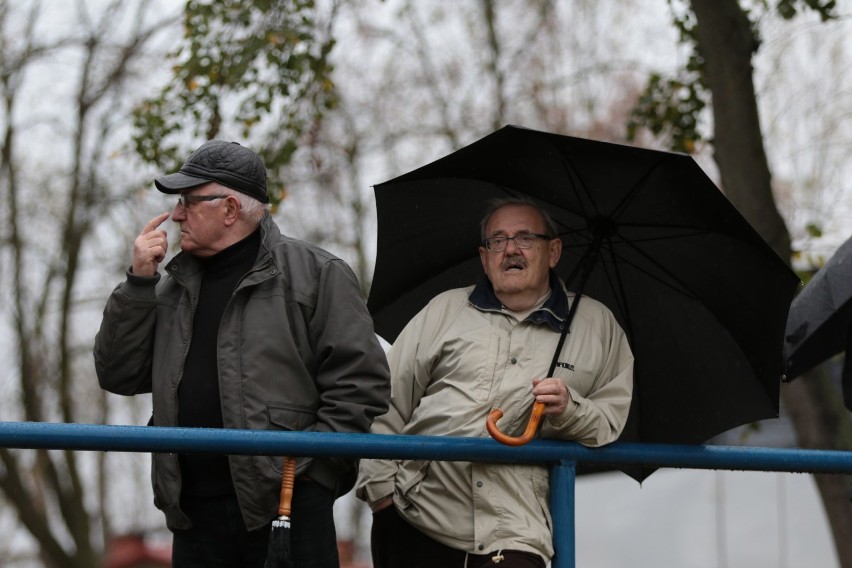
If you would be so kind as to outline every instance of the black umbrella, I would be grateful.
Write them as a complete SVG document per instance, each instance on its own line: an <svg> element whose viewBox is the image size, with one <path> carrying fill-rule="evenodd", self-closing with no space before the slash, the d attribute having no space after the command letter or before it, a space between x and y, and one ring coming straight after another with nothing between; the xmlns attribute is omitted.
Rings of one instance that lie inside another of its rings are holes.
<svg viewBox="0 0 852 568"><path fill-rule="evenodd" d="M290 534L291 524L291 505L295 474L295 459L291 457L285 457L283 462L282 479L279 501L278 516L273 520L269 540L266 560L263 568L294 568L291 552Z"/></svg>
<svg viewBox="0 0 852 568"><path fill-rule="evenodd" d="M786 380L792 380L820 363L842 351L846 351L842 376L843 396L846 407L852 410L852 363L848 356L852 336L849 332L852 321L852 237L843 243L792 302L786 328L785 354L787 362Z"/></svg>
<svg viewBox="0 0 852 568"><path fill-rule="evenodd" d="M558 224L564 251L557 270L571 288L607 304L625 330L636 358L634 397L623 440L674 443L701 443L722 432L745 423L778 416L784 324L799 279L734 208L691 157L507 126L441 159L375 187L378 216L377 262L368 303L379 335L392 342L410 318L441 290L473 284L481 275L479 222L488 198L514 196L529 198L546 208Z"/></svg>

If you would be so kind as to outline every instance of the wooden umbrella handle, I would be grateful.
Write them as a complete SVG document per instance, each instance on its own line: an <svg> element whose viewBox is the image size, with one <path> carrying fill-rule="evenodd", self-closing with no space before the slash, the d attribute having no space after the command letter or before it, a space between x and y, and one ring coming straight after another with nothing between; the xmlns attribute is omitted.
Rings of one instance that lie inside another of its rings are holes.
<svg viewBox="0 0 852 568"><path fill-rule="evenodd" d="M498 441L506 445L515 446L523 445L532 440L537 430L543 416L544 404L535 401L529 421L524 432L521 436L515 437L507 435L500 431L496 423L503 415L503 411L499 409L494 409L490 412L486 422L486 427L490 435Z"/></svg>
<svg viewBox="0 0 852 568"><path fill-rule="evenodd" d="M291 504L293 492L295 474L296 460L292 457L284 457L281 488L279 502L278 515L290 517L291 512Z"/></svg>

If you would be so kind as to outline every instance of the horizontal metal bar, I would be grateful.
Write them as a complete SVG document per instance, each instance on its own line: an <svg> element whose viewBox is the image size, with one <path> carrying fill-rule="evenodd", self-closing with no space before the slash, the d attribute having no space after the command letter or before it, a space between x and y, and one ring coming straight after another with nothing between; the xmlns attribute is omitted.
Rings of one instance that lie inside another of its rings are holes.
<svg viewBox="0 0 852 568"><path fill-rule="evenodd" d="M608 466L634 466L826 473L852 473L852 452L779 448L654 444L618 442L601 448L590 448L571 442L535 440L521 447L504 446L489 438L469 438L245 430L22 422L0 422L0 447L27 449L58 449L145 452L208 452L249 455L331 456L357 458L424 459L458 461L533 463L551 463L565 460Z"/></svg>

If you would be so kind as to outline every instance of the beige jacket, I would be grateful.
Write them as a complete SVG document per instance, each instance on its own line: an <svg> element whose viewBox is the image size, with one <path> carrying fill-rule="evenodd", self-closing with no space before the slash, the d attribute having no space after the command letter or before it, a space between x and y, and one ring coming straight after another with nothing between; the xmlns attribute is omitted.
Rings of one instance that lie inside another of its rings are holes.
<svg viewBox="0 0 852 568"><path fill-rule="evenodd" d="M545 377L559 339L558 331L574 298L553 275L551 281L555 291L543 307L520 322L502 311L487 279L475 287L448 291L434 298L404 329L389 352L392 381L390 411L374 420L372 433L475 437L488 437L485 426L488 413L495 407L504 411L500 429L513 436L523 433L533 404L532 379ZM357 496L370 503L391 495L400 514L418 529L445 545L479 555L504 549L530 551L548 559L553 555L547 466L541 465L513 465L457 462L393 460L361 460ZM565 379L573 400L562 416L544 418L540 432L541 437L574 440L588 446L599 446L616 440L626 421L632 395L633 357L624 332L604 305L588 297L582 297L553 376Z"/></svg>

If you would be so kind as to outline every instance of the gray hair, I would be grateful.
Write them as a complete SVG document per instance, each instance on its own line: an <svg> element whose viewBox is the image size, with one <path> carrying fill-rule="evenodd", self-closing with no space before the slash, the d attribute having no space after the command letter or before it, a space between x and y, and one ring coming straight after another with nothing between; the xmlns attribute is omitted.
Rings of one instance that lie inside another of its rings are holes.
<svg viewBox="0 0 852 568"><path fill-rule="evenodd" d="M487 204L485 213L480 223L480 231L481 241L485 242L487 225L494 213L501 208L509 206L526 206L535 209L539 214L545 226L545 234L551 238L556 238L558 234L557 228L555 223L547 211L538 204L530 199L522 197L502 197L489 200Z"/></svg>
<svg viewBox="0 0 852 568"><path fill-rule="evenodd" d="M271 208L271 204L266 204L247 194L217 183L218 189L222 194L235 197L240 204L241 213L245 220L255 225L259 225L267 211Z"/></svg>

